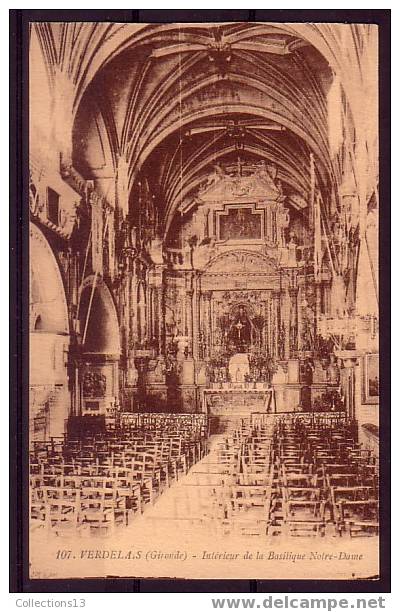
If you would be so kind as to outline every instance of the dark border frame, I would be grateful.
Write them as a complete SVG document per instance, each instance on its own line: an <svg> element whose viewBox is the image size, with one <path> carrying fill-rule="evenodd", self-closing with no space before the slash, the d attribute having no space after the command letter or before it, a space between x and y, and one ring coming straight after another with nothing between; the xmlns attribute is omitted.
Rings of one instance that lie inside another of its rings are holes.
<svg viewBox="0 0 400 612"><path fill-rule="evenodd" d="M390 63L391 11L387 9L379 10L288 10L189 10L28 10L10 10L10 266L9 270L10 292L10 429L10 543L10 593L58 592L62 593L101 592L216 592L323 593L360 592L369 593L390 592L390 411L390 312L390 231L391 223L390 200ZM28 33L30 21L112 21L145 23L235 21L372 23L379 25L379 67L380 201L379 253L380 259L380 346L386 349L380 353L380 438L381 460L380 467L381 497L380 578L366 580L206 580L111 578L102 579L30 580L28 574L28 510L27 506L28 442L27 414L28 400L29 319L28 314L28 285L29 279L28 260L29 246L28 167Z"/></svg>

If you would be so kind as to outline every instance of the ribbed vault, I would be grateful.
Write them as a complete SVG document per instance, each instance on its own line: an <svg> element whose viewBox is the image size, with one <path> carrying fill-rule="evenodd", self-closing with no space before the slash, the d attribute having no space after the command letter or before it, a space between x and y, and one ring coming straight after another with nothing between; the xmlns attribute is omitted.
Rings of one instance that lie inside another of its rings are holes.
<svg viewBox="0 0 400 612"><path fill-rule="evenodd" d="M109 199L114 192L112 182L117 177L124 185L131 209L135 207L135 183L146 173L159 209L159 217L166 233L175 213L186 199L195 198L199 186L215 164L263 160L276 165L284 191L308 201L310 180L310 153L314 155L318 186L325 200L336 196L343 171L343 160L332 155L328 121L328 98L335 76L341 79L342 90L355 131L363 129L363 137L357 141L372 155L373 128L369 136L360 102L374 85L364 78L375 59L368 43L375 34L369 26L326 24L263 24L255 23L191 24L41 23L34 26L45 59L50 83L56 86L61 74L71 85L70 98L73 138L73 162L86 178L94 178L100 191ZM359 175L363 173L364 157L361 153Z"/></svg>

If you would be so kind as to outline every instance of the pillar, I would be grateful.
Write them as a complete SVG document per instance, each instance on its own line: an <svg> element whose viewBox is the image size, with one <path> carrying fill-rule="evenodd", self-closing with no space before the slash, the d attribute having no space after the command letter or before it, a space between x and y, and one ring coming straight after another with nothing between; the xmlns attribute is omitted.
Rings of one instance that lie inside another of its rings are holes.
<svg viewBox="0 0 400 612"><path fill-rule="evenodd" d="M356 419L356 410L355 377L355 368L358 362L357 355L352 354L352 352L342 351L335 354L342 360L343 369L342 382L342 388L345 398L345 407L346 413L349 419Z"/></svg>
<svg viewBox="0 0 400 612"><path fill-rule="evenodd" d="M321 282L316 282L315 285L316 304L315 308L314 330L314 338L316 337L316 333L318 328L318 317L320 316L321 312L321 297L322 293L321 288Z"/></svg>
<svg viewBox="0 0 400 612"><path fill-rule="evenodd" d="M297 322L298 330L297 334L298 342L298 349L300 352L303 348L303 322L302 309L302 305L304 301L304 285L299 286L297 305Z"/></svg>
<svg viewBox="0 0 400 612"><path fill-rule="evenodd" d="M290 309L289 320L289 353L290 357L296 357L298 349L298 308L297 304L298 288L289 288L288 292L289 294Z"/></svg>
<svg viewBox="0 0 400 612"><path fill-rule="evenodd" d="M185 336L189 338L190 344L189 348L189 352L192 353L193 349L193 298L194 292L192 288L187 288L185 291Z"/></svg>
<svg viewBox="0 0 400 612"><path fill-rule="evenodd" d="M281 298L281 327L284 328L284 336L283 340L279 340L281 345L283 342L283 353L282 358L287 359L290 354L290 297L288 291L284 291Z"/></svg>
<svg viewBox="0 0 400 612"><path fill-rule="evenodd" d="M156 288L156 314L157 324L157 335L158 353L159 355L164 353L164 327L163 304L163 285Z"/></svg>
<svg viewBox="0 0 400 612"><path fill-rule="evenodd" d="M199 280L198 275L194 272L193 279L192 306L192 354L195 360L199 360L199 337L200 303L199 299L200 291Z"/></svg>
<svg viewBox="0 0 400 612"><path fill-rule="evenodd" d="M211 354L211 349L213 340L212 337L212 291L207 291L203 293L204 299L204 328L205 346L206 344L205 352L205 356L208 358Z"/></svg>
<svg viewBox="0 0 400 612"><path fill-rule="evenodd" d="M281 294L280 290L273 290L272 293L272 311L273 319L271 329L272 334L271 343L272 355L275 357L279 357L278 343L280 338L281 318Z"/></svg>

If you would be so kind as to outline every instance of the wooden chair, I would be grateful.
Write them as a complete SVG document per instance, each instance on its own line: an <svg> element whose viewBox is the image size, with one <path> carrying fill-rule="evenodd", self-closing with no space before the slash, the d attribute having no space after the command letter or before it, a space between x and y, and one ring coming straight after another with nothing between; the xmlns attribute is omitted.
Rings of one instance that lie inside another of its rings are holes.
<svg viewBox="0 0 400 612"><path fill-rule="evenodd" d="M370 499L361 501L340 501L336 504L338 520L337 528L341 536L344 529L349 532L350 537L377 535L379 532L379 502L375 499Z"/></svg>
<svg viewBox="0 0 400 612"><path fill-rule="evenodd" d="M325 500L287 500L283 499L282 505L283 509L284 529L287 536L324 536L326 527L325 514Z"/></svg>
<svg viewBox="0 0 400 612"><path fill-rule="evenodd" d="M246 536L258 536L267 535L269 528L273 521L272 502L272 492L271 487L260 485L240 485L231 487L231 495L227 518L232 530L236 533Z"/></svg>

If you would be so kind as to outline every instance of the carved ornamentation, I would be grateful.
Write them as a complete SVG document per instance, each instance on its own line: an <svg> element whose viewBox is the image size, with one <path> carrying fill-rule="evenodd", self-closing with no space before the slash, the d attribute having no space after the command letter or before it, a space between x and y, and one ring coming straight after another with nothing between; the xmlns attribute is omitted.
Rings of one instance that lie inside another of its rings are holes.
<svg viewBox="0 0 400 612"><path fill-rule="evenodd" d="M106 392L106 379L105 375L99 372L85 372L83 379L83 394L85 398L96 397L104 397Z"/></svg>
<svg viewBox="0 0 400 612"><path fill-rule="evenodd" d="M275 265L273 261L258 253L244 251L232 252L232 251L219 256L210 263L207 269L207 272L219 272L227 274L232 274L240 272L244 273L271 274L276 274L277 272Z"/></svg>
<svg viewBox="0 0 400 612"><path fill-rule="evenodd" d="M281 184L277 177L277 168L273 165L267 165L264 161L259 164L248 168L240 169L232 175L218 165L215 166L214 171L200 190L198 195L200 200L204 202L218 202L247 199L277 201L282 202L284 198Z"/></svg>

